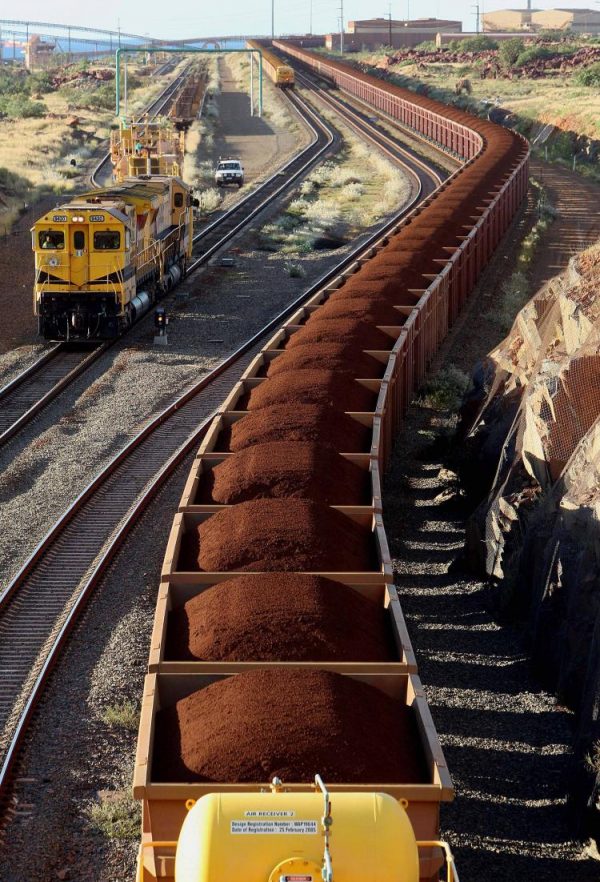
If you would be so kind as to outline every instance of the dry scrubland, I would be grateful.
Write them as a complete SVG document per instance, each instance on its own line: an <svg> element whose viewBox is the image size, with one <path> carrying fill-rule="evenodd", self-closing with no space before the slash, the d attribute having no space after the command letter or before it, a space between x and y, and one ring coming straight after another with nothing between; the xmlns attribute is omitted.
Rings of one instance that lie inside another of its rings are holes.
<svg viewBox="0 0 600 882"><path fill-rule="evenodd" d="M69 87L45 93L40 97L47 110L46 115L39 118L14 119L5 118L0 121L0 234L17 220L24 205L30 205L46 194L67 192L83 186L90 159L110 136L110 128L114 121L114 108L86 107L84 90L76 95ZM172 80L173 74L149 79L150 70L130 63L129 114L136 114ZM80 121L76 127L67 126L67 120L75 115ZM102 86L114 89L114 79Z"/></svg>
<svg viewBox="0 0 600 882"><path fill-rule="evenodd" d="M458 63L448 64L441 63L435 64L426 63L425 69L418 69L416 65L393 65L388 69L394 74L413 77L436 89L451 90L457 80L466 77L470 80L472 91L471 98L476 101L498 103L520 117L524 121L549 123L565 131L574 131L591 138L600 138L600 89L580 86L575 83L571 74L552 74L546 79L481 79L475 66Z"/></svg>
<svg viewBox="0 0 600 882"><path fill-rule="evenodd" d="M401 207L409 197L410 185L406 175L382 155L367 146L331 112L318 108L323 117L334 123L343 136L343 146L337 155L314 170L301 185L280 218L265 225L260 232L260 248L295 257L312 253L320 239L345 239L374 224Z"/></svg>
<svg viewBox="0 0 600 882"><path fill-rule="evenodd" d="M541 41L525 42L519 38L499 44L497 49L478 47L474 44L491 42L482 36L457 42L456 47L438 51L428 42L412 50L385 50L351 55L348 60L361 68L402 86L483 116L490 114L497 121L504 121L530 139L546 158L570 167L576 156L578 172L596 179L600 178L600 43L596 41Z"/></svg>

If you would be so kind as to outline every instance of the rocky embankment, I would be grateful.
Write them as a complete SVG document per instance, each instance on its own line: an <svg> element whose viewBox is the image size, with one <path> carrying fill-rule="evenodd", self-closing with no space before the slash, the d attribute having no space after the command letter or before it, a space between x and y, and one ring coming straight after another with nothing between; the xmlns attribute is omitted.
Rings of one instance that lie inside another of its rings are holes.
<svg viewBox="0 0 600 882"><path fill-rule="evenodd" d="M463 430L466 434L464 478L467 489L480 502L468 526L466 549L467 563L492 582L497 613L525 618L535 666L546 686L555 691L560 701L576 709L578 723L571 791L581 832L600 837L600 295L600 244L572 259L566 271L553 279L520 311L508 336L476 370L474 395L463 407Z"/></svg>

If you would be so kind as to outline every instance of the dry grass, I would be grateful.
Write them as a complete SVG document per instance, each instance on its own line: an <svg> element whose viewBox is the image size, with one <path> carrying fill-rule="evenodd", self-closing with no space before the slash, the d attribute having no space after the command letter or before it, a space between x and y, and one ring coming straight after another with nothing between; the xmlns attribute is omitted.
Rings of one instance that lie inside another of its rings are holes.
<svg viewBox="0 0 600 882"><path fill-rule="evenodd" d="M59 91L44 94L44 102L48 108L48 116L38 119L4 120L0 126L0 166L22 177L25 184L24 193L3 195L6 205L0 204L0 227L10 228L24 202L31 205L45 192L66 192L82 186L84 166L100 143L107 138L114 118L111 110L72 109L64 95ZM164 89L171 75L151 80L151 84L131 90L130 110L144 106L152 96ZM66 119L73 114L79 117L80 123L75 130L66 125ZM75 160L76 166L71 166L71 160ZM137 73L136 67L130 69Z"/></svg>
<svg viewBox="0 0 600 882"><path fill-rule="evenodd" d="M285 254L300 254L312 251L315 240L320 236L331 234L339 237L358 233L394 211L406 201L409 193L409 183L402 171L365 145L335 118L330 116L343 131L345 147L336 157L313 171L300 187L283 216L273 223L266 225L261 232L264 246Z"/></svg>
<svg viewBox="0 0 600 882"><path fill-rule="evenodd" d="M436 89L453 91L455 80L467 76L472 84L472 100L497 103L526 119L537 120L541 123L550 123L565 131L574 131L592 138L600 138L600 90L578 85L574 81L573 74L554 73L543 79L516 78L511 80L505 79L481 79L477 68L463 64L426 63L424 70L417 70L415 65L390 66L390 72L418 80Z"/></svg>

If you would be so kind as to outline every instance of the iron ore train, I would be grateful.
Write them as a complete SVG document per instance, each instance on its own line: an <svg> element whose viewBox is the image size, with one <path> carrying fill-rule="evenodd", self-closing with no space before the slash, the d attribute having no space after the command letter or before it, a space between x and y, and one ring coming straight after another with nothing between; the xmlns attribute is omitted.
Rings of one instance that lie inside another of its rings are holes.
<svg viewBox="0 0 600 882"><path fill-rule="evenodd" d="M147 175L128 179L113 186L83 194L47 212L32 228L32 245L35 257L34 308L40 334L49 341L94 342L115 338L148 310L160 295L179 282L185 272L187 260L191 254L193 230L191 189L177 176Z"/></svg>
<svg viewBox="0 0 600 882"><path fill-rule="evenodd" d="M144 805L138 882L222 882L240 878L247 882L435 882L444 864L447 882L458 879L448 847L438 841L440 803L453 797L451 780L418 675L396 590L382 518L380 479L409 400L424 378L427 367L527 191L529 145L516 134L288 44L278 43L280 50L462 159L462 168L400 223L367 261L359 261L291 317L252 362L211 424L194 463L169 538L163 567L142 708L133 793Z"/></svg>
<svg viewBox="0 0 600 882"><path fill-rule="evenodd" d="M288 64L271 49L267 41L249 40L245 43L247 48L261 52L264 70L275 85L283 89L287 89L294 88L295 80L295 76L294 69Z"/></svg>

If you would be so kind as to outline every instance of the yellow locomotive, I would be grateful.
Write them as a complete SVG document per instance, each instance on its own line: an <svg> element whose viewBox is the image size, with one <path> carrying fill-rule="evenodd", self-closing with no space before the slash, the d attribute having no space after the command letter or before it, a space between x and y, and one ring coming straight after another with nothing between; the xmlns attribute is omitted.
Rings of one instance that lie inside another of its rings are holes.
<svg viewBox="0 0 600 882"><path fill-rule="evenodd" d="M281 88L293 88L295 81L295 74L293 68L287 64L275 53L271 49L266 41L258 40L248 40L246 44L249 49L257 50L262 53L262 59L264 70L275 85Z"/></svg>
<svg viewBox="0 0 600 882"><path fill-rule="evenodd" d="M193 230L191 189L179 178L157 175L125 179L120 184L83 194L45 214L32 228L32 244L35 256L34 311L38 318L39 332L45 339L77 342L106 340L117 336L150 308L157 298L178 282L185 273L186 260L191 254Z"/></svg>

